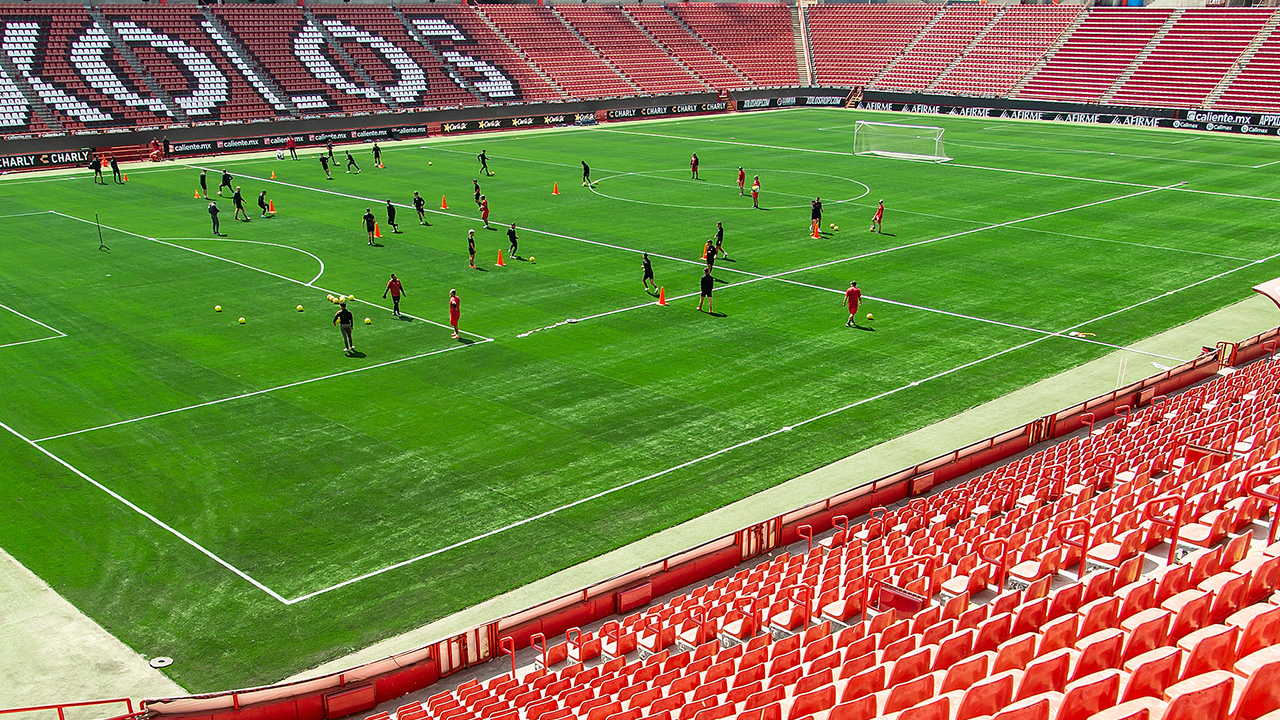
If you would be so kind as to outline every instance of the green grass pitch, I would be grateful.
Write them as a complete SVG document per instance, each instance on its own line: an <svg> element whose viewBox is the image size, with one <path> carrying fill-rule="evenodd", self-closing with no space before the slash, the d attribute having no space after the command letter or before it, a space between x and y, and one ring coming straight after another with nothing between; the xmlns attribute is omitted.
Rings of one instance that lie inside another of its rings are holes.
<svg viewBox="0 0 1280 720"><path fill-rule="evenodd" d="M383 171L360 149L363 173L323 178L313 149L301 160L204 160L131 170L128 185L93 186L87 172L47 179L9 176L0 185L0 353L7 378L0 402L0 457L6 501L0 505L0 545L141 654L175 656L171 675L194 692L271 681L475 603L1092 359L1246 297L1252 284L1279 275L1280 146L1268 140L1116 128L799 110L406 144L386 149ZM942 165L853 156L853 123L860 119L943 125L950 162ZM212 237L205 202L193 199L198 166L232 171L250 203L265 188L279 215L235 223L229 198L220 202L226 239ZM715 317L695 311L701 248L720 220L730 259L716 263ZM326 294L355 294L357 356L345 357ZM840 291L858 279L874 330L847 329ZM648 250L671 305L660 308L642 291L639 250ZM405 283L404 320L393 319L381 294L392 271ZM761 211L737 194L737 166L762 180ZM477 176L492 206L494 231L483 230L470 191ZM807 201L817 195L825 204L823 239L809 237ZM520 228L520 259L494 265L513 220ZM446 327L449 288L462 297L462 343ZM368 248L360 220L367 206L380 218L381 246ZM466 229L477 228L479 271L467 267ZM399 204L400 235L391 233L382 210L387 197ZM887 204L883 236L866 231L879 198ZM415 189L427 200L429 228L407 206ZM495 177L478 177L475 154L487 148ZM580 186L580 160L591 163L595 191ZM700 182L687 177L692 152L702 159ZM110 251L99 251L95 211ZM1051 334L1079 329L1089 340Z"/></svg>

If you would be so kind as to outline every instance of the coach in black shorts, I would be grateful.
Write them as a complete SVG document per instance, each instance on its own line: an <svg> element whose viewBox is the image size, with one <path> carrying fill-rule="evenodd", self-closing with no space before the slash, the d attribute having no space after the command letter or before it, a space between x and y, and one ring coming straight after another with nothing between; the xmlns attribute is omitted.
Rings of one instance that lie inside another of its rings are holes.
<svg viewBox="0 0 1280 720"><path fill-rule="evenodd" d="M712 270L710 266L704 269L704 274L701 279L701 292L698 307L698 311L702 310L703 301L705 300L707 304L707 312L712 313L713 302L712 299L712 294L714 286L714 279L711 274Z"/></svg>

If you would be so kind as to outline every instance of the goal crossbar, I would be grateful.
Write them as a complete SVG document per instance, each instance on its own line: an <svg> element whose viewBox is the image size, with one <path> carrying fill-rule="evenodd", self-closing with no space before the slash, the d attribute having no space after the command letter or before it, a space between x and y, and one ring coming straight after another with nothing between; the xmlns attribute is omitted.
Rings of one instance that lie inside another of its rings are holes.
<svg viewBox="0 0 1280 720"><path fill-rule="evenodd" d="M944 128L931 126L863 121L859 120L855 125L854 154L933 162L945 162L952 159L945 154L943 140Z"/></svg>

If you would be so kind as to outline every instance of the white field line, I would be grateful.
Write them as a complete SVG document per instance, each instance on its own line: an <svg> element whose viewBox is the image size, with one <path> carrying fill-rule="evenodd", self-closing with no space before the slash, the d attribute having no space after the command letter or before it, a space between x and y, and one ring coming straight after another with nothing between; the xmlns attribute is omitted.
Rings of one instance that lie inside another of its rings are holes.
<svg viewBox="0 0 1280 720"><path fill-rule="evenodd" d="M132 236L245 268L296 284L331 294L341 294L310 282L306 282L251 265L161 239L103 224L101 227ZM403 316L442 328L452 330L451 326L402 312ZM56 211L48 211L56 215L87 224L95 224L94 222ZM390 308L368 300L357 298L355 302L379 308L390 312ZM486 341L494 339L473 332L460 331L464 334Z"/></svg>
<svg viewBox="0 0 1280 720"><path fill-rule="evenodd" d="M848 404L832 410L721 449L651 474L570 502L523 519L341 582L319 590L284 601L288 606L418 562L505 532L677 471L831 416L886 397L933 380L941 378L1044 340L1047 336L1043 336L924 378Z"/></svg>
<svg viewBox="0 0 1280 720"><path fill-rule="evenodd" d="M28 321L40 326L55 334L39 338L0 344L0 349L5 348L29 344L67 337L65 333L47 324L18 311L6 305L0 304L1 308ZM45 212L41 212L36 214L46 214Z"/></svg>
<svg viewBox="0 0 1280 720"><path fill-rule="evenodd" d="M182 541L278 601L287 604L287 600L273 590L158 518L104 485L56 455L2 422L0 427L22 441L105 493L133 511Z"/></svg>
<svg viewBox="0 0 1280 720"><path fill-rule="evenodd" d="M1036 176L1050 178L1145 188L1153 188L1158 187L1153 185L1133 182L1063 175L1033 171L951 163L944 163L949 166L970 169ZM1280 202L1280 198L1195 189L1177 186L1168 188L1172 191L1249 200Z"/></svg>
<svg viewBox="0 0 1280 720"><path fill-rule="evenodd" d="M1154 160L1162 162L1173 162L1215 166L1242 169L1255 169L1253 165L1234 163L1228 163L1161 156L1153 156L1129 153L1120 153L1104 151L1050 146L1034 146L1015 143L947 141L947 146L974 147L984 149L1007 149L1014 152L1023 151L1032 151L1057 154L1080 154L1129 158L1143 160Z"/></svg>
<svg viewBox="0 0 1280 720"><path fill-rule="evenodd" d="M336 378L404 363L435 355L481 345L492 340L485 339L478 342L451 346L397 359L391 360L276 386L185 406L133 418L48 436L30 442L37 444L68 437L135 423L196 409L213 406Z"/></svg>
<svg viewBox="0 0 1280 720"><path fill-rule="evenodd" d="M589 189L594 193L594 185L604 181L627 176L635 176L667 181L693 184L703 187L716 187L731 189L738 186L734 183L720 183L713 181L661 175L654 171L629 171L597 167L591 169L608 175L592 179L593 186ZM798 171L772 170L776 172L810 175L829 178L857 184L868 191L857 198L827 201L823 204L831 205L851 203L870 193L869 187L859 181L833 174ZM509 156L493 155L495 159L570 168L580 169L580 165L573 165L566 163ZM799 198L811 199L814 195L769 190L768 194ZM736 171L736 168L717 168L705 165L701 170L710 172L729 171ZM468 155L468 151L442 148L435 149ZM650 203L656 205L665 205L662 203ZM597 192L601 197L609 197ZM667 205L674 208L682 206Z"/></svg>
<svg viewBox="0 0 1280 720"><path fill-rule="evenodd" d="M1246 262L1251 262L1252 258L1247 258L1129 241L1072 234L1046 230L1023 228L1029 232L1051 234L1083 240L1128 245L1150 249L1220 258ZM986 226L984 221L896 208L892 212ZM552 161L506 156L493 156L504 160L576 169L581 166ZM673 178L656 175L646 172L627 172L602 168L594 168L603 172L625 175L634 175L689 183L708 184L684 178ZM860 203L853 199L832 201L828 204L846 204L852 206L872 208L876 206L866 203ZM438 147L434 149L453 153L470 154L466 151ZM711 182L709 185L731 189L737 184L722 184ZM769 190L769 194L802 196L796 194ZM833 175L825 176L858 183L851 179ZM602 177L597 182L612 178ZM1173 185L1168 189L1179 189Z"/></svg>
<svg viewBox="0 0 1280 720"><path fill-rule="evenodd" d="M1254 262L1254 259L1215 253L1143 243L1106 238L1095 237L1042 229L1028 228L1021 228L1024 231L1097 242L1127 245L1149 249L1202 256L1244 262Z"/></svg>
<svg viewBox="0 0 1280 720"><path fill-rule="evenodd" d="M669 139L707 143L734 145L808 153L848 156L854 156L854 153L806 148L772 145L735 141L620 130L608 128L601 128L597 131L636 135L643 135ZM1159 186L1134 182L1093 178L1002 168L998 168L949 162L939 164L944 166L998 172L1004 172L1075 181L1111 184L1133 187L1154 188ZM1260 201L1280 202L1280 198L1229 193L1178 187L1170 187L1174 191Z"/></svg>
<svg viewBox="0 0 1280 720"><path fill-rule="evenodd" d="M66 337L65 333L47 324L0 303L0 307L7 311L44 328L54 333L59 337Z"/></svg>
<svg viewBox="0 0 1280 720"><path fill-rule="evenodd" d="M886 391L842 406L657 472L596 493L529 517L338 583L285 601L288 606L418 562L505 532L648 481L652 480L761 441L920 385L955 373L1054 337L1071 337L1065 334L1103 319L1122 313L1171 294L1209 281L1244 268L1237 268L1218 275L1131 305L1101 316L1085 321L1051 334L1047 334L989 355Z"/></svg>
<svg viewBox="0 0 1280 720"><path fill-rule="evenodd" d="M1253 166L1252 165L1253 169L1259 169L1271 166L1280 163L1280 160L1279 160L1269 162Z"/></svg>
<svg viewBox="0 0 1280 720"><path fill-rule="evenodd" d="M253 244L277 247L292 250L306 255L316 260L320 267L319 272L309 281L305 285L311 286L325 273L325 265L323 260L314 254L297 247L285 244L261 241L226 238L175 237L173 238L153 238L157 241L180 242L192 241L211 242L224 242Z"/></svg>
<svg viewBox="0 0 1280 720"><path fill-rule="evenodd" d="M936 307L931 307L904 302L871 295L866 295L865 299L917 310L927 313L949 316L972 322L993 325L1047 336L1060 337L1068 340L1109 347L1113 350L1123 350L1153 357L1158 357L1162 360L1170 360L1180 363L1183 359L1131 347L1071 334L1064 334L1033 327L986 318L980 318L976 315L968 315L949 310L941 310ZM746 281L724 284L715 290L727 290L732 287L738 287L755 282L766 281L778 281L823 292L829 292L844 295L845 291L817 284L795 281L784 276L796 273L802 273L813 268L822 268L825 264L821 264L806 268L800 268L770 275L763 275L752 273L746 273L754 276ZM655 306L658 302L644 302L644 304L619 307L615 310L609 310L580 318L565 319L560 322L517 334L518 338L528 337L535 333L574 324L618 314ZM688 292L683 295L668 297L667 301L683 300L700 295L702 292ZM1249 260L1248 264L1236 269L1242 269L1255 264L1253 260ZM736 272L745 273L744 269Z"/></svg>
<svg viewBox="0 0 1280 720"><path fill-rule="evenodd" d="M36 211L32 212L27 212L10 214L0 215L0 219L5 219L22 217L40 215L48 214L50 211Z"/></svg>

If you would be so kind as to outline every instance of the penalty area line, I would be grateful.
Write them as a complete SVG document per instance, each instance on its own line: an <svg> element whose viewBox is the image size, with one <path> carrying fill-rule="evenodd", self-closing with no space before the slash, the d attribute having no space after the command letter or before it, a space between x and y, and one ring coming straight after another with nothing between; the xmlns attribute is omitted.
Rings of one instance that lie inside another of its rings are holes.
<svg viewBox="0 0 1280 720"><path fill-rule="evenodd" d="M315 279L306 282L248 264L158 238L107 225L101 225L101 227L135 237L248 269L299 285L331 294L341 294L329 289L313 284ZM441 328L453 330L451 326L435 321L406 313L401 313L403 316ZM52 210L48 212L62 217L88 224L96 224L92 221ZM357 298L356 302L390 312L390 308L368 300ZM494 339L473 332L461 331L462 333L479 339L484 343ZM300 249L282 245L281 247L297 250L313 257L321 264L321 272L316 278L323 274L324 266L322 261L317 257ZM257 243L271 245L275 243ZM237 241L241 242L256 242L254 241Z"/></svg>
<svg viewBox="0 0 1280 720"><path fill-rule="evenodd" d="M60 457L17 431L5 423L0 422L1 428L90 484L102 491L131 510L177 538L281 603L288 604L288 600L264 584L220 557L197 542L124 497L88 475Z"/></svg>

